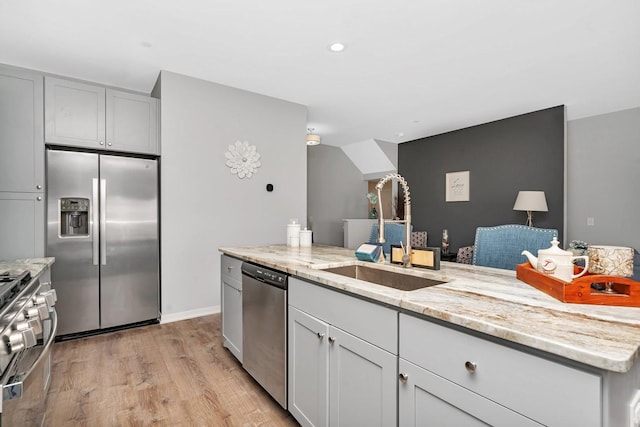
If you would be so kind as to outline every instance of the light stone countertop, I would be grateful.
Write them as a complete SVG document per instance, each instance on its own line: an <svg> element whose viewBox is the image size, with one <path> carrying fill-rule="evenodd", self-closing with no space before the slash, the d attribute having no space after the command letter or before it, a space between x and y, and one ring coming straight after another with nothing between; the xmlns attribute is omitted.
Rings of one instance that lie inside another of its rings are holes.
<svg viewBox="0 0 640 427"><path fill-rule="evenodd" d="M442 262L440 270L414 268L406 269L401 266L361 262L356 259L353 250L338 247L315 245L311 248L293 248L282 245L266 246L224 247L219 249L222 253L245 260L254 262L360 296L506 340L606 370L623 373L630 369L638 356L640 345L640 308L563 303L517 279L514 271ZM326 272L320 269L349 265L364 264L370 267L397 271L447 282L439 285L412 291L402 291Z"/></svg>
<svg viewBox="0 0 640 427"><path fill-rule="evenodd" d="M55 258L51 257L45 258L37 258L13 260L10 261L6 260L0 260L0 274L7 272L11 274L18 274L25 270L29 271L33 279L37 277L55 262Z"/></svg>

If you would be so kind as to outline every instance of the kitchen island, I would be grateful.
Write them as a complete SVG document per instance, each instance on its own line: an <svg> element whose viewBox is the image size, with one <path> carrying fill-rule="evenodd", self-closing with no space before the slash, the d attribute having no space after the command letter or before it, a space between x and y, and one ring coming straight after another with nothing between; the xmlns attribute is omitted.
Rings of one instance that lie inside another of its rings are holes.
<svg viewBox="0 0 640 427"><path fill-rule="evenodd" d="M403 291L327 272L322 269L363 263L356 260L352 250L326 246L314 246L310 248L292 248L282 245L254 247L227 247L219 249L223 254L256 263L289 273L297 279L393 309L400 313L399 356L402 370L403 346L403 324L409 329L416 319L428 325L446 326L446 340L452 339L449 333L460 334L478 345L485 341L498 344L501 348L516 351L507 358L512 359L520 354L533 355L538 359L555 363L596 377L587 379L599 389L602 396L594 404L600 406L598 418L593 424L606 426L629 425L630 413L629 405L636 388L640 388L640 370L636 361L640 344L640 308L569 304L563 303L516 279L514 271L443 262L438 271L415 268L405 269L396 265L364 263L374 268L396 271L444 282L438 285L412 291ZM556 404L562 407L571 396L556 395ZM475 384L460 384L466 389L474 390ZM530 371L531 376L541 375L536 371ZM528 366L519 366L523 370L528 371ZM541 370L549 370L546 364ZM429 340L430 334L422 339Z"/></svg>

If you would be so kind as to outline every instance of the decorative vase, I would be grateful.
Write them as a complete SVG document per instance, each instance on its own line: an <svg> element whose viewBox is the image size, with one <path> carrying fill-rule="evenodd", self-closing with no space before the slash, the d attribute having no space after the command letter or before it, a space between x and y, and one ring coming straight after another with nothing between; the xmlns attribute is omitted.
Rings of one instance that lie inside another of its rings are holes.
<svg viewBox="0 0 640 427"><path fill-rule="evenodd" d="M376 219L378 218L377 211L375 207L376 206L372 206L370 210L369 209L368 218L371 219Z"/></svg>
<svg viewBox="0 0 640 427"><path fill-rule="evenodd" d="M449 240L448 231L447 229L443 229L442 236L442 254L444 255L448 255L449 253Z"/></svg>

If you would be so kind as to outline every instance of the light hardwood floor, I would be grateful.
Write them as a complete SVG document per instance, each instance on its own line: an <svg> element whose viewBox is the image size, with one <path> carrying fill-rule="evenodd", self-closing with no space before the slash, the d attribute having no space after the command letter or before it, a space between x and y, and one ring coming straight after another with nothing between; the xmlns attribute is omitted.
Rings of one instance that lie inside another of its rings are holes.
<svg viewBox="0 0 640 427"><path fill-rule="evenodd" d="M264 392L242 368L240 364L222 345L219 314L172 323L147 326L54 344L52 367L52 378L48 396L46 426L296 426L295 420Z"/></svg>

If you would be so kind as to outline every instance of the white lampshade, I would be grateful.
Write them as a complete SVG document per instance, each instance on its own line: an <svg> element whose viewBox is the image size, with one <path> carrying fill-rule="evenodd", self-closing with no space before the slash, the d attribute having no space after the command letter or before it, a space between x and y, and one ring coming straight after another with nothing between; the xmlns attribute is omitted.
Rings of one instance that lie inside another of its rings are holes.
<svg viewBox="0 0 640 427"><path fill-rule="evenodd" d="M527 211L527 220L525 224L528 226L533 226L532 219L532 212L536 211L539 212L547 212L548 208L544 191L520 191L516 199L513 210L523 211Z"/></svg>
<svg viewBox="0 0 640 427"><path fill-rule="evenodd" d="M314 133L315 129L316 128L308 128L307 131L308 131L306 135L306 144L309 146L317 145L320 144L321 140L320 135Z"/></svg>
<svg viewBox="0 0 640 427"><path fill-rule="evenodd" d="M544 191L519 191L519 192L514 205L513 210L524 211L530 211L547 212L548 208Z"/></svg>
<svg viewBox="0 0 640 427"><path fill-rule="evenodd" d="M316 145L320 144L320 136L316 134L312 134L310 133L306 135L306 144L309 145Z"/></svg>

